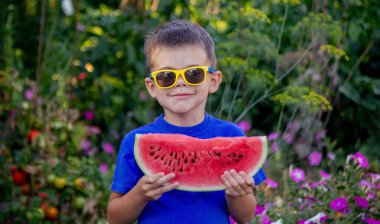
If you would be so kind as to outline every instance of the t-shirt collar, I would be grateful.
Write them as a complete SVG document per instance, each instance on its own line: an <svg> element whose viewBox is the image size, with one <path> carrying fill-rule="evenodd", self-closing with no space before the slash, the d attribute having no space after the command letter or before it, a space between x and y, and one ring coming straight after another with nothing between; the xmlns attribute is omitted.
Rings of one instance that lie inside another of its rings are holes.
<svg viewBox="0 0 380 224"><path fill-rule="evenodd" d="M203 121L197 125L184 127L180 126L173 125L167 122L164 118L165 114L161 114L155 121L155 122L158 126L162 128L162 129L165 133L182 134L193 136L198 134L200 132L204 131L209 125L209 115L206 113Z"/></svg>

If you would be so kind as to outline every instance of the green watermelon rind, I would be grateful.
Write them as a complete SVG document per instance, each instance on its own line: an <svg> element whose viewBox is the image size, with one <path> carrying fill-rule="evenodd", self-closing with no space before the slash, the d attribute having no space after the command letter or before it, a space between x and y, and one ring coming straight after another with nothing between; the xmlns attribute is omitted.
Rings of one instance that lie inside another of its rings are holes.
<svg viewBox="0 0 380 224"><path fill-rule="evenodd" d="M268 152L268 142L266 136L256 136L256 137L261 139L262 144L263 152L259 161L258 162L257 166L247 175L251 176L254 176L260 169L263 165L266 159ZM224 190L226 189L225 185L221 184L222 185L218 185L211 187L188 187L179 185L176 189L179 190L194 192L204 192L213 191ZM134 151L134 156L137 163L137 164L144 174L148 176L153 175L153 174L150 170L146 168L141 160L139 155L138 152L138 148L139 136L144 134L136 134L135 136Z"/></svg>

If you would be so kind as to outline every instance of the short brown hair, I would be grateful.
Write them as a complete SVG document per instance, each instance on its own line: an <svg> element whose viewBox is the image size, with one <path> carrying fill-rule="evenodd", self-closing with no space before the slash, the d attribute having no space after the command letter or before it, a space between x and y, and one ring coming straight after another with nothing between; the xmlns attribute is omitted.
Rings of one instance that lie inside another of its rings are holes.
<svg viewBox="0 0 380 224"><path fill-rule="evenodd" d="M155 49L159 47L176 47L191 44L200 45L204 49L206 54L208 57L212 67L216 68L216 59L214 49L214 43L212 39L206 30L197 24L182 20L173 20L162 25L157 28L151 33L147 37L145 41L144 52L146 56L146 68L148 73L152 72L151 71L152 63L152 55Z"/></svg>

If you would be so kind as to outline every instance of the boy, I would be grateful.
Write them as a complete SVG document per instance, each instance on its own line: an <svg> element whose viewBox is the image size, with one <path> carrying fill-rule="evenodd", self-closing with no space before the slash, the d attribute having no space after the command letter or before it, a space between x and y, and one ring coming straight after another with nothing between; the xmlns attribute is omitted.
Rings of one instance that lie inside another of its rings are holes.
<svg viewBox="0 0 380 224"><path fill-rule="evenodd" d="M256 202L253 192L253 187L267 178L261 169L253 178L243 172L228 170L220 177L226 187L226 191L204 192L188 192L176 190L177 183L169 181L174 178L174 173L165 174L159 173L145 177L134 159L133 150L135 134L154 133L177 133L199 138L210 138L220 136L226 137L243 136L244 132L239 127L232 123L216 119L205 113L205 107L208 94L214 93L218 90L222 77L222 72L214 70L216 63L213 40L201 26L180 20L176 20L162 25L148 37L145 43L145 51L149 76L145 81L146 87L149 93L164 108L164 113L152 123L133 130L124 137L120 147L108 208L108 223L130 223L138 219L138 223L229 223L229 215L239 223L247 223L253 218L256 206Z"/></svg>

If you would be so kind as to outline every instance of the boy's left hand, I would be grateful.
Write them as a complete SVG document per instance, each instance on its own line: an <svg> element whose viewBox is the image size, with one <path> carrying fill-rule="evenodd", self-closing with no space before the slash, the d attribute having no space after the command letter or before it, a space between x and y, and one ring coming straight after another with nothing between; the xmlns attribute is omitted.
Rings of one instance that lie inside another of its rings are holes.
<svg viewBox="0 0 380 224"><path fill-rule="evenodd" d="M253 178L246 174L245 172L241 171L238 174L233 168L232 170L226 171L222 174L221 179L224 184L227 188L225 192L229 196L244 196L248 194L253 194L253 189L255 185Z"/></svg>

